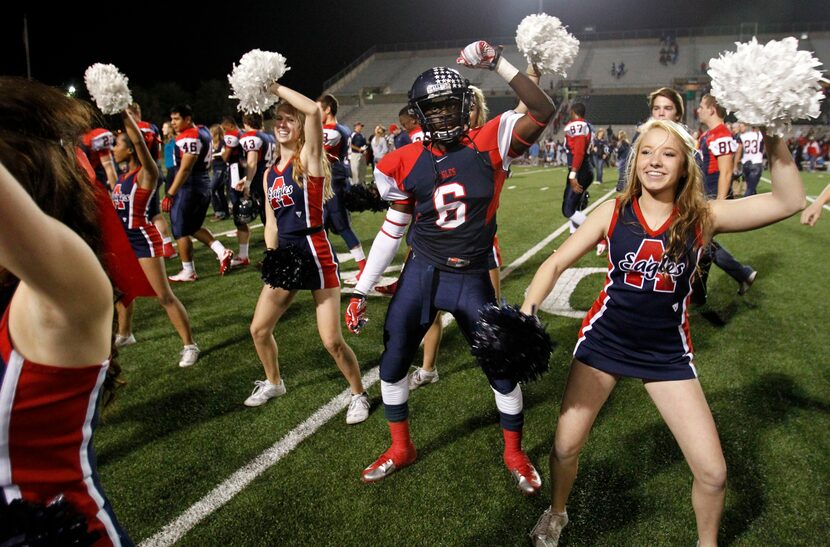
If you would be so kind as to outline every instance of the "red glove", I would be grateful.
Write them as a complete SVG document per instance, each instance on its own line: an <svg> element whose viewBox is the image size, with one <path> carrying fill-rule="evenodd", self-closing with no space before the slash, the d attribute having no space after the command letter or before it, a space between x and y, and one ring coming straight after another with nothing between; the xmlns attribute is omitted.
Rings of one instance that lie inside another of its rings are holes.
<svg viewBox="0 0 830 547"><path fill-rule="evenodd" d="M165 197L162 199L161 208L163 212L168 213L171 211L173 204L174 196L165 193Z"/></svg>
<svg viewBox="0 0 830 547"><path fill-rule="evenodd" d="M481 40L472 43L465 47L461 52L456 62L471 68L486 68L493 70L501 52L501 48L497 49L485 41Z"/></svg>
<svg viewBox="0 0 830 547"><path fill-rule="evenodd" d="M368 322L366 296L360 295L356 297L352 297L347 308L344 318L347 327L350 332L354 334L359 334L364 325Z"/></svg>

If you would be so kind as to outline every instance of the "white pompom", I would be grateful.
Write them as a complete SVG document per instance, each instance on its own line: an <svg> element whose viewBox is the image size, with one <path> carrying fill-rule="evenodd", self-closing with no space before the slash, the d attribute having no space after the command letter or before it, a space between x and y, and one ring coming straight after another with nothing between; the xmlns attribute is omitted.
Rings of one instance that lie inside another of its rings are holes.
<svg viewBox="0 0 830 547"><path fill-rule="evenodd" d="M712 94L725 109L732 112L739 120L752 125L765 125L770 133L781 135L793 120L819 117L822 96L820 83L823 79L820 71L815 68L822 64L811 52L798 50L798 40L792 36L779 41L772 40L761 46L754 37L747 43L736 42L737 50L733 52L723 52L719 58L710 59L708 73L712 79Z"/></svg>
<svg viewBox="0 0 830 547"><path fill-rule="evenodd" d="M122 113L133 101L128 85L128 78L113 65L109 64L96 63L87 68L84 77L85 83L91 96L101 111L108 115Z"/></svg>
<svg viewBox="0 0 830 547"><path fill-rule="evenodd" d="M535 65L544 73L558 73L566 77L566 71L573 63L579 51L579 40L569 33L558 18L545 14L535 14L525 17L517 27L516 36L516 43L520 52L527 58L528 62Z"/></svg>
<svg viewBox="0 0 830 547"><path fill-rule="evenodd" d="M286 66L286 59L282 54L254 49L241 57L238 65L234 64L233 72L227 76L233 93L230 97L240 100L238 109L246 113L261 113L265 111L277 102L278 98L267 91L267 87L278 80L290 67Z"/></svg>

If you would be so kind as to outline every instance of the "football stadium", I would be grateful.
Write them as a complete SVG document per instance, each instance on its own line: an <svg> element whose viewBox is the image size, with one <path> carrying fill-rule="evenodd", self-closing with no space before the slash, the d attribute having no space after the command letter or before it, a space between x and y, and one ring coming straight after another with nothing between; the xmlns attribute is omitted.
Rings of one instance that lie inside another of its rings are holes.
<svg viewBox="0 0 830 547"><path fill-rule="evenodd" d="M498 1L368 2L205 8L205 13L147 8L147 14L14 13L3 25L8 54L0 71L0 420L0 545L378 545L754 545L809 546L830 544L830 304L830 101L830 22L820 2L703 3Z"/></svg>

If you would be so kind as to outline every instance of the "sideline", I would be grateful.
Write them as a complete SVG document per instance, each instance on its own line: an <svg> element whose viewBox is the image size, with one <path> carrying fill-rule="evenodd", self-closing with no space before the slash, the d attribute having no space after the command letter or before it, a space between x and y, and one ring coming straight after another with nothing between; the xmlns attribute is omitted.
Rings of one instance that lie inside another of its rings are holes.
<svg viewBox="0 0 830 547"><path fill-rule="evenodd" d="M223 506L255 479L286 456L304 440L313 434L322 426L348 406L350 399L350 390L346 389L323 406L273 445L230 476L159 531L140 543L138 547L165 547L173 545L204 519ZM551 242L568 229L570 223L566 222L505 268L500 275L502 280L524 264ZM374 367L363 376L362 380L366 391L379 380L379 367ZM589 212L609 198L616 190L612 190L601 197L584 211ZM450 322L451 314L445 314L443 323L445 328Z"/></svg>

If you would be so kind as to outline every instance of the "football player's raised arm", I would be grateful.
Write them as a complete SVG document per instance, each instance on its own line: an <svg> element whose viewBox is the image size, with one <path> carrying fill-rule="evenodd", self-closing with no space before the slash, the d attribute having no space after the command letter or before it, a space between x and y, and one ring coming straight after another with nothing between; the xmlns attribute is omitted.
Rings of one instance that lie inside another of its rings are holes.
<svg viewBox="0 0 830 547"><path fill-rule="evenodd" d="M112 305L112 293L111 286L98 260L92 250L76 233L59 221L44 213L4 165L0 164L0 193L3 197L0 201L0 267L9 271L33 291L35 298L42 299L43 306L36 306L30 312L42 317L50 316L53 324L57 321L75 321L83 323L87 317L96 317L91 311Z"/></svg>
<svg viewBox="0 0 830 547"><path fill-rule="evenodd" d="M158 166L152 156L141 132L129 111L125 109L122 113L122 117L125 128L125 131L135 150L142 168L141 175L141 184L142 188L154 188L158 181L159 173Z"/></svg>
<svg viewBox="0 0 830 547"><path fill-rule="evenodd" d="M540 82L541 76L540 69L533 64L529 64L526 70L526 73L530 79L532 81L538 86ZM520 100L517 106L514 111L521 114L526 114L528 111L528 107Z"/></svg>
<svg viewBox="0 0 830 547"><path fill-rule="evenodd" d="M561 274L588 252L602 239L606 237L608 227L611 223L616 205L615 201L609 201L599 206L586 220L538 269L529 287L524 301L522 305L522 311L527 314L539 309L542 303L552 290Z"/></svg>
<svg viewBox="0 0 830 547"><path fill-rule="evenodd" d="M530 147L539 137L555 112L554 104L545 92L526 75L521 72L501 55L501 48L495 48L482 40L470 44L463 49L457 59L457 63L473 68L486 68L495 71L507 82L527 108L527 114L519 119L514 126L510 147L514 156L518 156Z"/></svg>
<svg viewBox="0 0 830 547"><path fill-rule="evenodd" d="M713 217L712 228L715 233L747 231L765 226L784 219L795 214L804 208L806 200L802 181L794 160L783 140L779 137L765 135L765 142L769 155L772 189L769 193L758 194L737 200L720 200L709 202Z"/></svg>

